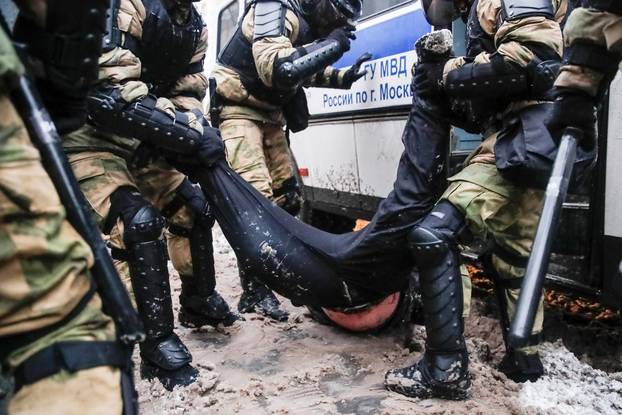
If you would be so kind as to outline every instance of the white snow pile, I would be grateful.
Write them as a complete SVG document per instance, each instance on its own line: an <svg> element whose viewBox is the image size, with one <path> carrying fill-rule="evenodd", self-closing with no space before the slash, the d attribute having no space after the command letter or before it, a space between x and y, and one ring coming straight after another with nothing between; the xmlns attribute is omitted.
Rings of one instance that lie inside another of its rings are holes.
<svg viewBox="0 0 622 415"><path fill-rule="evenodd" d="M622 372L610 373L595 369L582 362L561 343L547 343L541 346L540 351L545 369L545 375L536 382L525 384L519 394L519 400L524 408L534 409L539 413L575 415L616 415L622 413Z"/></svg>

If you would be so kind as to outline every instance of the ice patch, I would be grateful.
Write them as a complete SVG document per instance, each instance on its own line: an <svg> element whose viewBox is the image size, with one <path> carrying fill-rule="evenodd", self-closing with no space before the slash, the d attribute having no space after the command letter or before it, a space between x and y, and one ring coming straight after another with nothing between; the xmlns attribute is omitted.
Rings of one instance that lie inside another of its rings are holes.
<svg viewBox="0 0 622 415"><path fill-rule="evenodd" d="M519 393L519 400L523 407L545 412L556 413L567 415L589 415L593 414L614 415L622 413L622 372L610 374L593 368L577 359L575 355L566 349L561 342L544 344L540 350L542 359L545 369L545 375L535 383L527 382Z"/></svg>

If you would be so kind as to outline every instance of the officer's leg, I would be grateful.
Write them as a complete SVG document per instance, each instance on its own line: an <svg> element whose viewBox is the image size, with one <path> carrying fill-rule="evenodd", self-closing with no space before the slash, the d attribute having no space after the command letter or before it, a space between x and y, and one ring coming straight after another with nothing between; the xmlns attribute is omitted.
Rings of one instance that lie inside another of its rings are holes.
<svg viewBox="0 0 622 415"><path fill-rule="evenodd" d="M514 304L518 296L518 291L524 271L523 267L528 258L540 213L542 196L541 192L516 186L500 177L495 165L480 165L474 164L466 167L463 172L475 180L488 182L488 187L465 181L454 181L442 197L464 212L471 232L481 238L492 237L496 246L489 262L489 272L495 278L501 313L500 317L503 333L507 332L513 313ZM535 379L542 374L542 367L534 346L519 350L508 350L500 369L509 377L516 381ZM541 304L536 321L533 339L537 339L542 327L543 308ZM494 187L497 191L489 190Z"/></svg>
<svg viewBox="0 0 622 415"><path fill-rule="evenodd" d="M541 210L542 192L534 189L519 189L522 191L513 193L505 208L499 210L495 215L503 219L500 227L493 221L490 227L495 243L491 257L491 263L502 314L501 319L502 329L506 335L513 317L520 290ZM506 353L498 369L517 382L534 381L544 374L543 367L538 354L537 346L540 340L543 323L543 297L541 297L529 345L519 349L513 349L506 343Z"/></svg>
<svg viewBox="0 0 622 415"><path fill-rule="evenodd" d="M222 297L215 291L215 275L211 231L214 221L209 213L207 203L203 194L198 187L194 187L183 174L174 169L164 161L160 160L144 168L133 172L142 195L162 212L168 221L167 237L168 251L172 264L179 274L182 284L182 292L180 296L181 308L178 318L181 324L187 327L199 327L206 324L215 325L222 323L230 326L237 318L237 314L231 313L229 307Z"/></svg>
<svg viewBox="0 0 622 415"><path fill-rule="evenodd" d="M0 364L16 381L17 390L10 403L9 413L23 413L72 414L85 413L84 400L76 399L75 388L58 387L52 395L37 386L69 366L84 365L97 365L97 371L106 371L103 382L80 383L79 388L83 396L91 396L96 407L107 405L107 411L98 413L121 414L120 370L110 367L116 364L96 346L108 347L116 345L114 325L108 316L104 315L99 297L89 288L91 279L88 270L92 257L88 246L65 219L64 210L49 178L42 166L38 153L31 143L21 120L6 97L0 96L0 218L0 246L4 247L0 270L3 280L0 289ZM51 349L67 351L63 346L69 343L83 349L80 355L67 353L62 360L59 353L50 353ZM37 362L33 360L41 352L47 357ZM29 390L34 392L29 398L24 394ZM120 357L128 359L124 349ZM0 402L0 413L4 410L4 405Z"/></svg>
<svg viewBox="0 0 622 415"><path fill-rule="evenodd" d="M180 299L181 308L179 314L179 322L186 327L200 327L204 325L216 326L220 323L228 327L240 318L231 312L227 303L215 289L216 281L212 233L214 219L209 206L201 190L185 179L175 191L175 197L164 207L163 212L169 218L168 237L169 254L174 267L179 271L182 284Z"/></svg>
<svg viewBox="0 0 622 415"><path fill-rule="evenodd" d="M185 346L173 331L174 323L167 263L166 246L162 235L165 224L165 220L155 208L147 202L134 187L120 187L110 196L111 208L106 223L123 226L123 243L126 249L113 248L113 255L128 261L131 281L138 310L143 320L148 338L140 345L142 361L141 367L143 376L150 378L157 377L168 390L179 385L188 385L197 378L197 370L190 365L192 358Z"/></svg>
<svg viewBox="0 0 622 415"><path fill-rule="evenodd" d="M293 159L282 127L278 126L269 126L264 129L265 134L264 141L264 151L268 168L273 182L273 198L275 203L294 216L298 214L300 210L302 201L301 194L295 175Z"/></svg>
<svg viewBox="0 0 622 415"><path fill-rule="evenodd" d="M231 119L222 121L220 128L225 148L228 163L240 176L257 190L269 199L273 199L272 180L266 162L264 151L264 131L262 126L252 120L235 120ZM287 320L289 314L280 308L280 303L269 288L255 279L246 268L244 263L238 262L241 283L243 291L238 304L238 310L243 313L258 312L279 321Z"/></svg>
<svg viewBox="0 0 622 415"><path fill-rule="evenodd" d="M447 201L441 201L411 232L408 237L413 256L418 266L422 293L424 317L427 337L424 357L417 363L409 367L388 371L385 381L387 388L408 396L423 398L434 397L459 400L467 398L470 386L468 367L468 356L463 334L463 303L458 244L458 235L466 229L464 215L455 207Z"/></svg>

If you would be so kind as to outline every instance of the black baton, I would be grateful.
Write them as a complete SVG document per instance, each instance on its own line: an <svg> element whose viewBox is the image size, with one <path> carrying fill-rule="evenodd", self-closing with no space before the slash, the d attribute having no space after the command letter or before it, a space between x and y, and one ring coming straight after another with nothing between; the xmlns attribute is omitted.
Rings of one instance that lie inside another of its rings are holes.
<svg viewBox="0 0 622 415"><path fill-rule="evenodd" d="M576 157L577 143L582 137L582 130L570 127L564 133L554 163L552 172L546 190L543 207L525 274L522 284L515 312L508 337L509 345L515 348L525 347L530 339L542 292L544 282L549 263L553 240L566 196Z"/></svg>
<svg viewBox="0 0 622 415"><path fill-rule="evenodd" d="M145 336L142 321L133 307L126 288L120 279L103 239L88 210L86 199L81 191L61 145L61 141L52 119L26 76L20 76L11 91L11 98L27 129L33 143L39 151L43 166L51 179L63 205L66 210L69 222L89 245L93 253L95 260L91 272L102 300L104 310L115 322L119 339L124 343L130 345L144 340Z"/></svg>

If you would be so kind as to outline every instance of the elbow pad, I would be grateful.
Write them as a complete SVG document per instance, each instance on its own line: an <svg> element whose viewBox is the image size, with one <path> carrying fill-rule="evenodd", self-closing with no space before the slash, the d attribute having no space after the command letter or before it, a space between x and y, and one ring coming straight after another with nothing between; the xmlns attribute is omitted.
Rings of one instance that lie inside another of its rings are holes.
<svg viewBox="0 0 622 415"><path fill-rule="evenodd" d="M327 40L329 39L316 42L305 48L298 48L293 54L286 58L277 59L275 62L275 68L273 77L274 85L280 89L287 89L292 88L298 85L308 78L321 71L339 59L345 52L336 40Z"/></svg>
<svg viewBox="0 0 622 415"><path fill-rule="evenodd" d="M506 97L512 99L528 98L532 99L543 98L552 87L560 67L560 62L555 60L539 61L534 61L524 68L512 62L508 61L500 55L495 55L488 64L476 64L470 63L448 73L444 88L449 96L463 98L501 98Z"/></svg>
<svg viewBox="0 0 622 415"><path fill-rule="evenodd" d="M87 105L89 121L104 131L129 138L134 138L160 149L176 154L192 154L198 151L202 133L190 127L188 118L186 114L176 111L174 117L163 111L156 108L156 97L149 95L138 101L128 103L122 99L118 90L110 86L93 90L87 100Z"/></svg>

